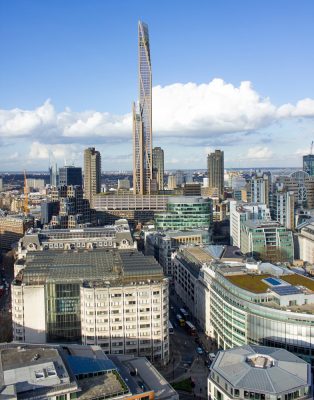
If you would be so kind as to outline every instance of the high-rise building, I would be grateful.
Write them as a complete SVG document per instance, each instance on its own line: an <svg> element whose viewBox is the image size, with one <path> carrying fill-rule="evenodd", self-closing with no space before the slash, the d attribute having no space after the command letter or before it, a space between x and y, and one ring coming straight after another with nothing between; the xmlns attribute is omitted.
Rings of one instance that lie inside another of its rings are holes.
<svg viewBox="0 0 314 400"><path fill-rule="evenodd" d="M162 148L158 147L154 147L153 152L153 169L156 173L157 183L158 190L164 190L164 152Z"/></svg>
<svg viewBox="0 0 314 400"><path fill-rule="evenodd" d="M138 59L139 77L139 101L137 106L133 104L133 180L134 194L151 194L151 184L153 172L152 157L152 80L151 65L148 26L139 20L138 29L138 49L139 55Z"/></svg>
<svg viewBox="0 0 314 400"><path fill-rule="evenodd" d="M209 188L217 190L217 195L222 198L224 193L224 152L220 150L215 150L215 152L209 154L207 159L208 165L208 172Z"/></svg>
<svg viewBox="0 0 314 400"><path fill-rule="evenodd" d="M260 171L253 175L250 181L251 202L256 203L260 203L265 204L269 207L269 200L270 182L270 178L269 174L263 173Z"/></svg>
<svg viewBox="0 0 314 400"><path fill-rule="evenodd" d="M59 178L57 164L54 164L49 167L50 185L53 186L58 186L59 182Z"/></svg>
<svg viewBox="0 0 314 400"><path fill-rule="evenodd" d="M303 171L307 172L310 176L314 176L314 154L310 154L308 155L304 155L303 158Z"/></svg>
<svg viewBox="0 0 314 400"><path fill-rule="evenodd" d="M75 185L82 186L82 169L81 167L69 166L65 166L61 168L59 168L59 185L62 186L66 186Z"/></svg>
<svg viewBox="0 0 314 400"><path fill-rule="evenodd" d="M285 189L282 183L277 183L279 184L275 185L270 195L270 208L272 219L278 222L284 226L289 229L294 229L295 209L295 198L294 193Z"/></svg>
<svg viewBox="0 0 314 400"><path fill-rule="evenodd" d="M92 204L92 200L94 195L101 192L101 157L100 152L95 150L95 148L87 148L84 152L84 192L85 198L89 200L91 206Z"/></svg>

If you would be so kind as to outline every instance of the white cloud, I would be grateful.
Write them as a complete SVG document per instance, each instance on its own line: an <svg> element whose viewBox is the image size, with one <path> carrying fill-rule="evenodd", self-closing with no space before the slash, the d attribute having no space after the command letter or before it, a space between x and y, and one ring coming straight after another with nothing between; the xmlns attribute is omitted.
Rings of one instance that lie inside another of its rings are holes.
<svg viewBox="0 0 314 400"><path fill-rule="evenodd" d="M28 160L36 160L38 159L43 160L47 160L50 158L70 162L81 156L80 150L79 146L70 144L63 144L49 145L43 144L37 141L31 143L30 150L28 156Z"/></svg>
<svg viewBox="0 0 314 400"><path fill-rule="evenodd" d="M253 147L248 149L246 157L249 159L267 160L272 158L274 152L267 147L262 147L256 146L258 147Z"/></svg>
<svg viewBox="0 0 314 400"><path fill-rule="evenodd" d="M195 138L203 138L221 136L225 134L253 131L268 126L277 121L289 118L314 117L314 100L309 98L298 101L296 105L285 104L277 108L269 99L261 97L253 88L251 82L245 81L237 87L220 79L215 79L210 82L202 84L188 83L184 84L178 83L166 86L157 86L153 88L153 131L155 137L161 136L165 138L186 136ZM132 138L132 114L114 115L107 112L92 111L76 112L72 111L68 108L61 112L57 113L51 102L47 100L43 105L33 110L14 109L10 110L0 110L0 137L8 138L26 136L32 137L34 142L57 143L63 143L71 140L82 143L99 138L109 141L121 141ZM37 150L40 157L47 157L47 153L43 150Z"/></svg>

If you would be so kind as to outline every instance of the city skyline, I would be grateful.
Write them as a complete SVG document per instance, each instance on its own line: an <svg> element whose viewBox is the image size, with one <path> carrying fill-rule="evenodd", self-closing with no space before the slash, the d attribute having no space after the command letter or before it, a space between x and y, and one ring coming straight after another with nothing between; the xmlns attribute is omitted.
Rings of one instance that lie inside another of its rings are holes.
<svg viewBox="0 0 314 400"><path fill-rule="evenodd" d="M67 160L80 167L83 163L83 150L88 146L96 146L103 156L103 170L132 170L132 115L130 108L132 98L136 98L136 26L139 18L148 23L154 45L151 50L154 67L153 104L153 146L161 146L165 151L165 169L206 169L206 155L216 149L224 150L226 168L281 166L302 166L302 155L309 153L314 134L313 124L314 110L312 72L314 64L314 57L309 52L314 29L310 22L314 14L314 5L307 1L300 6L289 2L267 3L252 6L242 0L236 7L225 2L221 5L198 2L198 7L193 7L187 2L171 4L166 17L162 12L163 2L158 6L143 6L142 2L135 2L120 14L122 3L105 5L95 0L90 7L83 3L77 8L71 0L64 7L64 16L58 15L58 6L48 3L40 5L32 0L22 4L14 1L0 5L3 42L0 46L1 53L5 55L0 83L0 112L1 170L47 170L50 156L54 157L60 166ZM85 13L87 17L82 26L78 17ZM54 16L59 29L52 22ZM170 23L176 15L176 24ZM184 35L189 25L189 35Z"/></svg>

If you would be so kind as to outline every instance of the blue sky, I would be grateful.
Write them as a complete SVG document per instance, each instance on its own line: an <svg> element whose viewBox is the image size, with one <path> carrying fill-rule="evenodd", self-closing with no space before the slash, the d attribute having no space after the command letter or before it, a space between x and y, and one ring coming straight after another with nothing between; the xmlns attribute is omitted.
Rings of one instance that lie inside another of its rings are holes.
<svg viewBox="0 0 314 400"><path fill-rule="evenodd" d="M48 169L49 157L61 165L66 161L81 165L84 146L95 146L102 152L103 170L132 169L132 134L130 113L132 100L137 100L137 20L142 19L149 24L153 77L153 116L154 144L165 149L166 168L201 168L206 166L206 153L216 148L224 149L226 166L232 167L257 166L300 166L302 154L308 152L314 136L314 54L313 49L314 27L314 2L309 0L219 1L153 1L53 0L1 0L0 5L0 51L1 55L0 94L0 170L24 169L33 170Z"/></svg>

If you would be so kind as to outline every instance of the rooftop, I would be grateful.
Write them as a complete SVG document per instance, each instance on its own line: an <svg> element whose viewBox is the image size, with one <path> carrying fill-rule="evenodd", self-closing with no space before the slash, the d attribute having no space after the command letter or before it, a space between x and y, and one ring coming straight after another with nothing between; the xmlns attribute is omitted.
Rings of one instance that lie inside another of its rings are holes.
<svg viewBox="0 0 314 400"><path fill-rule="evenodd" d="M306 277L299 274L292 274L290 275L286 275L279 277L283 280L291 284L292 285L304 286L306 288L312 291L314 291L314 280Z"/></svg>
<svg viewBox="0 0 314 400"><path fill-rule="evenodd" d="M247 345L235 348L219 352L212 365L211 378L214 371L230 383L233 387L250 391L258 391L267 394L277 394L284 393L295 390L299 388L311 386L311 369L309 364L286 350L260 346Z"/></svg>
<svg viewBox="0 0 314 400"><path fill-rule="evenodd" d="M230 281L230 282L239 287L245 290L255 293L265 293L270 288L267 284L263 282L263 279L272 277L268 274L257 275L259 274L242 274L240 275L229 275L225 277Z"/></svg>
<svg viewBox="0 0 314 400"><path fill-rule="evenodd" d="M135 250L99 249L92 250L76 250L58 251L52 250L45 252L27 252L25 266L22 272L21 276L16 279L16 285L22 282L25 284L38 284L48 282L68 281L90 283L108 282L110 284L125 282L136 280L159 280L164 278L163 271L161 267L153 257L143 255L142 253Z"/></svg>

